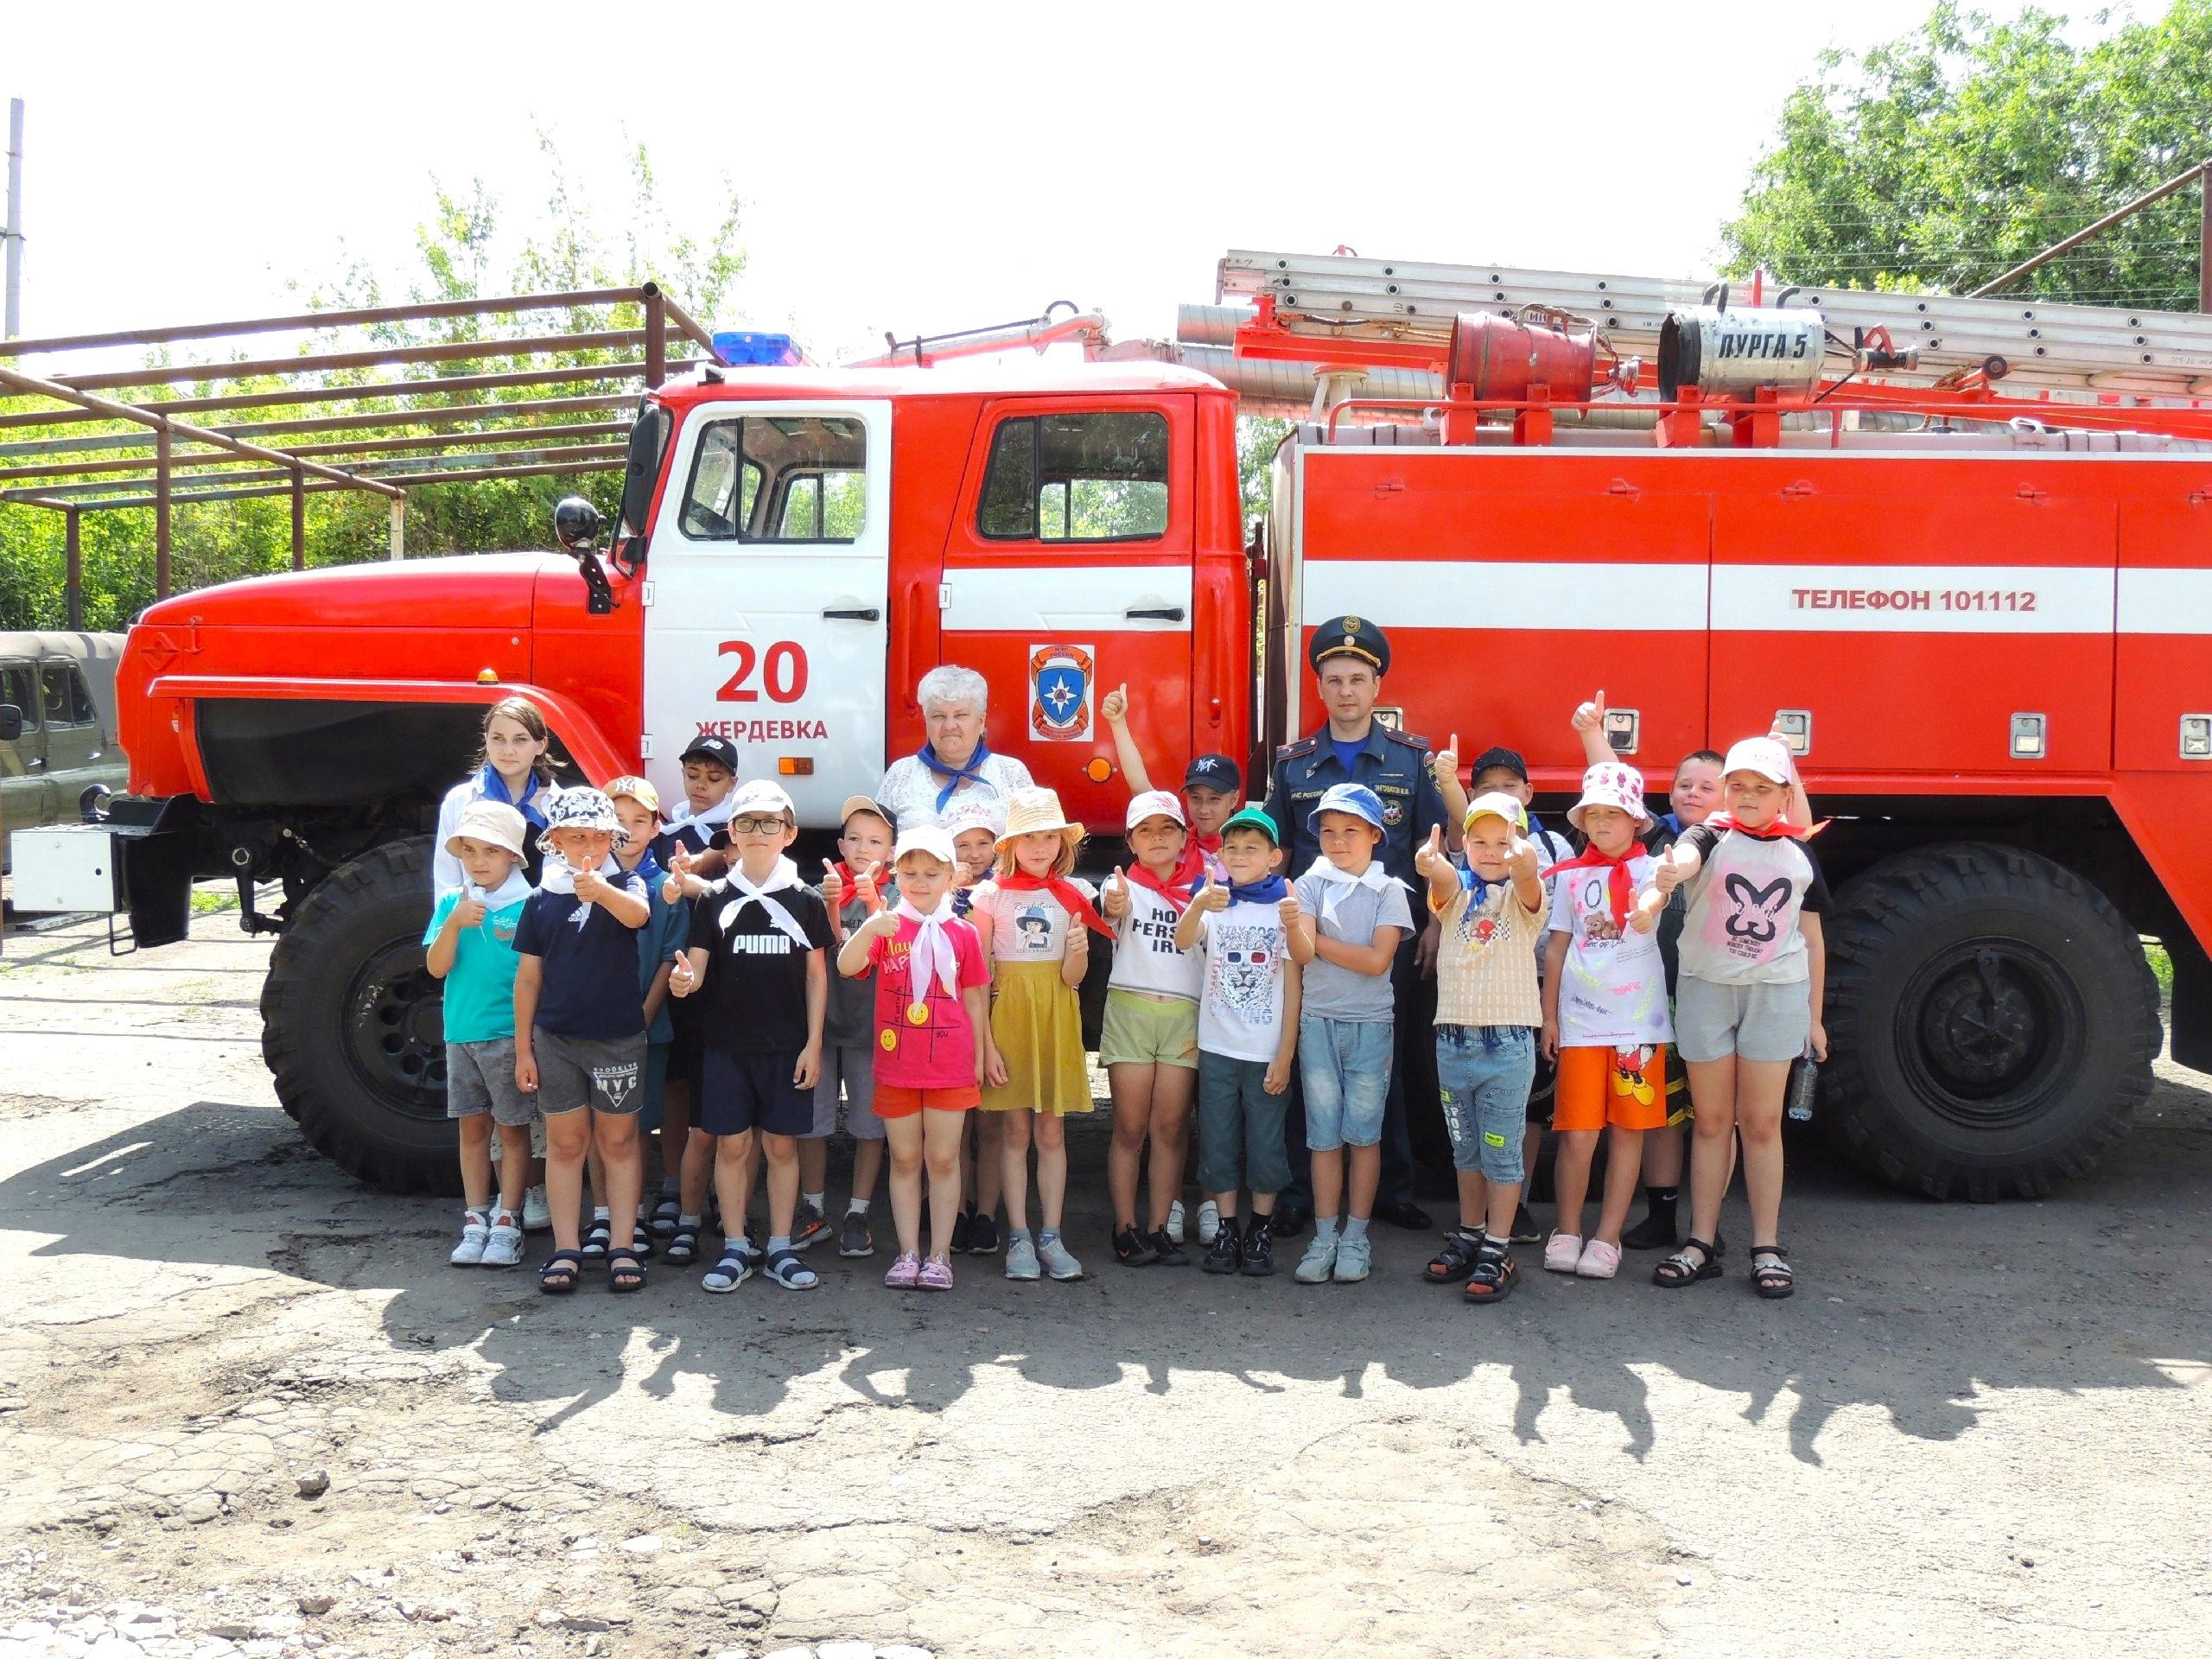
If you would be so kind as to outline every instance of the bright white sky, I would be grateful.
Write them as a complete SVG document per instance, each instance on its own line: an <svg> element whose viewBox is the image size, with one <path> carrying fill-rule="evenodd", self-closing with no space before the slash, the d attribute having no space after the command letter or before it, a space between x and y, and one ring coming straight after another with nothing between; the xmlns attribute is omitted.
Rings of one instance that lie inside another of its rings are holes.
<svg viewBox="0 0 2212 1659"><path fill-rule="evenodd" d="M1546 267L1672 276L1702 273L1783 99L1823 46L1872 44L1916 25L1932 0L1713 11L1618 1L1532 6L1305 4L530 6L493 8L386 0L376 6L11 7L0 92L28 100L23 333L41 335L291 310L287 283L316 283L359 258L404 283L432 185L483 179L516 220L536 220L546 180L534 133L548 130L609 232L618 230L626 145L645 143L673 216L704 235L735 194L751 264L737 298L709 324L798 327L818 360L851 354L887 330L938 332L1033 315L1061 296L1106 310L1118 338L1170 335L1177 302L1212 300L1215 262L1229 246Z"/></svg>

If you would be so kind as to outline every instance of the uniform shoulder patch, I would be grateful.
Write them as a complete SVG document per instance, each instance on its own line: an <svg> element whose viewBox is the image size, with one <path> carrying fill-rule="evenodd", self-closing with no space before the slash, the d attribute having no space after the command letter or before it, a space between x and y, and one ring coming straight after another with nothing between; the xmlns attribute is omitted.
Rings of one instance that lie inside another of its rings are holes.
<svg viewBox="0 0 2212 1659"><path fill-rule="evenodd" d="M1425 736L1403 731L1394 728L1385 727L1383 730L1386 741L1423 753L1431 752L1433 746Z"/></svg>
<svg viewBox="0 0 2212 1659"><path fill-rule="evenodd" d="M1318 747L1319 740L1317 735L1279 746L1275 753L1277 760L1296 758L1313 753Z"/></svg>

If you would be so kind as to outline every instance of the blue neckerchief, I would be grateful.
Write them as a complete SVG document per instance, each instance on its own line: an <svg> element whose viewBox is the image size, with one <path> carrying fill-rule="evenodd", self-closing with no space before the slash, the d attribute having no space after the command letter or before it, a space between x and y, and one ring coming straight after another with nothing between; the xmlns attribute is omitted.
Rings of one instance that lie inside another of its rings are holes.
<svg viewBox="0 0 2212 1659"><path fill-rule="evenodd" d="M917 753L917 758L933 772L949 775L951 780L939 793L936 801L936 810L942 814L963 780L982 781L981 768L991 754L987 740L980 738L969 760L964 766L956 767L937 757L932 743L925 741Z"/></svg>
<svg viewBox="0 0 2212 1659"><path fill-rule="evenodd" d="M1481 876L1470 867L1462 866L1458 870L1460 885L1471 894L1471 906L1478 908L1486 902L1488 893L1492 887L1508 886L1511 880L1510 875L1497 881L1491 881Z"/></svg>
<svg viewBox="0 0 2212 1659"><path fill-rule="evenodd" d="M645 881L649 897L658 895L666 879L666 872L658 863L650 845L638 864L631 872Z"/></svg>
<svg viewBox="0 0 2212 1659"><path fill-rule="evenodd" d="M1540 819L1533 811L1524 809L1527 823L1527 838L1532 842L1536 842L1546 834Z"/></svg>
<svg viewBox="0 0 2212 1659"><path fill-rule="evenodd" d="M964 919L969 917L973 905L973 889L963 887L957 887L953 890L952 898L955 917Z"/></svg>
<svg viewBox="0 0 2212 1659"><path fill-rule="evenodd" d="M1268 904L1278 904L1290 891L1287 880L1281 874L1271 874L1260 881L1249 884L1228 883L1231 901Z"/></svg>
<svg viewBox="0 0 2212 1659"><path fill-rule="evenodd" d="M1673 836L1679 838L1683 832L1683 826L1679 814L1671 811L1658 816L1657 822L1667 829Z"/></svg>
<svg viewBox="0 0 2212 1659"><path fill-rule="evenodd" d="M540 830L547 829L547 820L542 810L531 803L545 786L534 770L531 772L521 801L514 800L504 779L488 761L480 770L478 789L484 798L516 807L528 822Z"/></svg>

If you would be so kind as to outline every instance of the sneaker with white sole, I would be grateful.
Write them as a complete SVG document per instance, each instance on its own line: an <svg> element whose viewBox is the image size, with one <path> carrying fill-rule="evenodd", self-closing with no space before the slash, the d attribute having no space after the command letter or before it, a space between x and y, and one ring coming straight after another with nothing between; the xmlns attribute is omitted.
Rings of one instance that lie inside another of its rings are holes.
<svg viewBox="0 0 2212 1659"><path fill-rule="evenodd" d="M521 1260L524 1244L524 1231L513 1211L499 1211L493 1213L486 1245L480 1260L483 1266L502 1268L518 1265Z"/></svg>
<svg viewBox="0 0 2212 1659"><path fill-rule="evenodd" d="M840 1257L860 1258L871 1255L875 1252L867 1212L862 1211L849 1211L844 1218L839 1250Z"/></svg>
<svg viewBox="0 0 2212 1659"><path fill-rule="evenodd" d="M539 1185L527 1187L522 1215L522 1225L526 1233L542 1232L550 1230L551 1224L550 1206L544 1185Z"/></svg>
<svg viewBox="0 0 2212 1659"><path fill-rule="evenodd" d="M1046 1274L1053 1281L1064 1282L1081 1280L1084 1272L1081 1263L1066 1248L1058 1234L1046 1234L1039 1237L1037 1245L1038 1258Z"/></svg>
<svg viewBox="0 0 2212 1659"><path fill-rule="evenodd" d="M1030 1234L1026 1231L1015 1231L1009 1234L1005 1252L1005 1278L1014 1281L1033 1281L1040 1278L1039 1253Z"/></svg>
<svg viewBox="0 0 2212 1659"><path fill-rule="evenodd" d="M1211 1246L1221 1227L1218 1206L1212 1199L1205 1199L1198 1205L1197 1230L1198 1242L1203 1245Z"/></svg>
<svg viewBox="0 0 2212 1659"><path fill-rule="evenodd" d="M1371 1238L1363 1235L1357 1237L1347 1236L1340 1239L1333 1274L1334 1283L1358 1282L1367 1278L1371 1271L1373 1248Z"/></svg>
<svg viewBox="0 0 2212 1659"><path fill-rule="evenodd" d="M1164 1230L1171 1241L1179 1246L1185 1243L1185 1213L1182 1201L1178 1198L1172 1202Z"/></svg>
<svg viewBox="0 0 2212 1659"><path fill-rule="evenodd" d="M489 1235L489 1224L484 1211L472 1210L466 1211L461 1240L449 1255L449 1264L459 1267L480 1265L483 1261Z"/></svg>
<svg viewBox="0 0 2212 1659"><path fill-rule="evenodd" d="M1318 1235L1310 1242L1294 1272L1294 1281L1301 1284L1314 1285L1329 1282L1338 1262L1339 1240L1336 1236L1322 1236Z"/></svg>

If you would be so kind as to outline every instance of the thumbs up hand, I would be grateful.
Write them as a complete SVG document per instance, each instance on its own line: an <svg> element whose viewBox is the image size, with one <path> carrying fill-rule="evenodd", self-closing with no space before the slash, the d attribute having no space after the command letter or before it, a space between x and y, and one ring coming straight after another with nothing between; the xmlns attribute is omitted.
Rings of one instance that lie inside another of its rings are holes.
<svg viewBox="0 0 2212 1659"><path fill-rule="evenodd" d="M1109 919L1118 920L1128 914L1131 901L1128 884L1122 868L1118 866L1109 877L1103 889L1102 912Z"/></svg>
<svg viewBox="0 0 2212 1659"><path fill-rule="evenodd" d="M1125 683L1106 693L1101 702L1099 709L1100 716L1109 724L1119 726L1126 721L1128 703Z"/></svg>
<svg viewBox="0 0 2212 1659"><path fill-rule="evenodd" d="M1231 901L1227 886L1214 881L1210 874L1204 878L1200 887L1193 895L1192 906L1203 911L1217 912L1229 907Z"/></svg>
<svg viewBox="0 0 2212 1659"><path fill-rule="evenodd" d="M697 977L685 952L678 950L674 955L669 988L671 995L679 998L689 996L697 988Z"/></svg>
<svg viewBox="0 0 2212 1659"><path fill-rule="evenodd" d="M1538 874L1539 863L1537 849L1532 842L1516 834L1512 851L1507 861L1509 874L1516 880L1535 879Z"/></svg>
<svg viewBox="0 0 2212 1659"><path fill-rule="evenodd" d="M859 874L855 884L856 896L873 911L878 910L883 906L879 886L883 868L880 860L870 863L867 869Z"/></svg>
<svg viewBox="0 0 2212 1659"><path fill-rule="evenodd" d="M1433 876L1440 870L1448 868L1448 861L1444 851L1442 826L1433 826L1428 839L1416 849L1414 862L1417 873L1425 878Z"/></svg>
<svg viewBox="0 0 2212 1659"><path fill-rule="evenodd" d="M1436 776L1440 779L1448 777L1456 779L1460 761L1460 748L1459 734L1454 731L1450 736L1447 747L1435 753L1433 761Z"/></svg>
<svg viewBox="0 0 2212 1659"><path fill-rule="evenodd" d="M1596 691L1592 698L1578 705L1572 718L1573 728L1579 733L1602 731L1606 710L1605 693L1601 689Z"/></svg>
<svg viewBox="0 0 2212 1659"><path fill-rule="evenodd" d="M844 900L843 882L834 861L824 857L823 861L824 872L822 891L826 905L833 914L842 908Z"/></svg>

